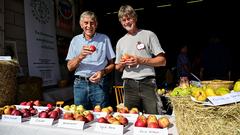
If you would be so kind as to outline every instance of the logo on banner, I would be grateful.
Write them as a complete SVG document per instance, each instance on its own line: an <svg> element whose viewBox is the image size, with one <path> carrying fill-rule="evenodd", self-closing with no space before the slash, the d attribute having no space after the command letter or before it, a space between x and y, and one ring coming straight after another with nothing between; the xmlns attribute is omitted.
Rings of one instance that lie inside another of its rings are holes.
<svg viewBox="0 0 240 135"><path fill-rule="evenodd" d="M32 13L35 18L39 23L44 24L48 23L50 18L50 12L48 7L48 3L47 5L45 0L31 0L31 4L30 4L32 8Z"/></svg>

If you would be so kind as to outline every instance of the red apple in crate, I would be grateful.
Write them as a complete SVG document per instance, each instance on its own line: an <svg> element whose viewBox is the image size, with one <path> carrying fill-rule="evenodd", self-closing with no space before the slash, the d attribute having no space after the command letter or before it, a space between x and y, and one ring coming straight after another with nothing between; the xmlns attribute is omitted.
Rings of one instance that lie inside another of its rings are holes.
<svg viewBox="0 0 240 135"><path fill-rule="evenodd" d="M108 123L107 119L103 117L100 117L96 120L100 123Z"/></svg>
<svg viewBox="0 0 240 135"><path fill-rule="evenodd" d="M158 120L158 123L160 128L167 128L170 124L170 122L168 118L164 116L162 118L161 116Z"/></svg>
<svg viewBox="0 0 240 135"><path fill-rule="evenodd" d="M25 108L20 110L22 114L23 113L29 112L30 113L29 109Z"/></svg>
<svg viewBox="0 0 240 135"><path fill-rule="evenodd" d="M74 120L73 114L69 112L67 112L63 114L63 119L72 120Z"/></svg>
<svg viewBox="0 0 240 135"><path fill-rule="evenodd" d="M159 128L159 126L158 122L149 122L147 125L148 128Z"/></svg>
<svg viewBox="0 0 240 135"><path fill-rule="evenodd" d="M25 117L30 117L31 115L30 111L25 111L27 112L22 113L22 117L27 118Z"/></svg>
<svg viewBox="0 0 240 135"><path fill-rule="evenodd" d="M110 106L107 107L111 114L113 112L113 108Z"/></svg>
<svg viewBox="0 0 240 135"><path fill-rule="evenodd" d="M62 114L62 110L58 107L57 107L52 111L57 111L59 115Z"/></svg>
<svg viewBox="0 0 240 135"><path fill-rule="evenodd" d="M33 101L28 101L26 105L32 107L33 105Z"/></svg>
<svg viewBox="0 0 240 135"><path fill-rule="evenodd" d="M137 127L147 127L147 118L143 115L139 115L134 125Z"/></svg>
<svg viewBox="0 0 240 135"><path fill-rule="evenodd" d="M121 123L117 120L113 121L111 124L117 125L121 125Z"/></svg>
<svg viewBox="0 0 240 135"><path fill-rule="evenodd" d="M107 107L103 108L102 108L101 112L106 112L108 114L112 113L111 112Z"/></svg>
<svg viewBox="0 0 240 135"><path fill-rule="evenodd" d="M48 112L44 111L43 111L39 113L38 116L40 118L48 118L49 117Z"/></svg>
<svg viewBox="0 0 240 135"><path fill-rule="evenodd" d="M128 126L128 119L125 117L120 117L118 120L121 124L126 126L127 124Z"/></svg>
<svg viewBox="0 0 240 135"><path fill-rule="evenodd" d="M129 111L127 107L123 107L119 109L119 112L122 113L129 113Z"/></svg>
<svg viewBox="0 0 240 135"><path fill-rule="evenodd" d="M138 108L133 108L128 112L131 114L138 114L139 112Z"/></svg>
<svg viewBox="0 0 240 135"><path fill-rule="evenodd" d="M32 103L36 106L40 106L40 101L38 100L36 100Z"/></svg>
<svg viewBox="0 0 240 135"><path fill-rule="evenodd" d="M16 110L16 109L12 111L11 114L12 115L17 116L21 116L22 114L20 110Z"/></svg>
<svg viewBox="0 0 240 135"><path fill-rule="evenodd" d="M107 119L108 123L112 124L114 121L118 121L116 118L112 117Z"/></svg>
<svg viewBox="0 0 240 135"><path fill-rule="evenodd" d="M37 109L34 109L30 110L31 117L32 116L33 116L37 114L38 113Z"/></svg>
<svg viewBox="0 0 240 135"><path fill-rule="evenodd" d="M79 115L74 119L76 120L83 121L87 123L88 122L89 122L87 118L83 115L79 114L81 115Z"/></svg>
<svg viewBox="0 0 240 135"><path fill-rule="evenodd" d="M156 116L152 114L150 114L147 118L147 124L151 123L149 122L154 122L158 123L158 121Z"/></svg>
<svg viewBox="0 0 240 135"><path fill-rule="evenodd" d="M53 105L49 103L47 105L48 108L53 108Z"/></svg>
<svg viewBox="0 0 240 135"><path fill-rule="evenodd" d="M107 114L105 117L105 119L109 120L108 119L113 117L113 115L112 114Z"/></svg>
<svg viewBox="0 0 240 135"><path fill-rule="evenodd" d="M101 112L101 106L100 105L96 105L93 110L95 112Z"/></svg>
<svg viewBox="0 0 240 135"><path fill-rule="evenodd" d="M56 111L52 111L50 115L49 114L49 118L53 118L55 120L59 117L59 113Z"/></svg>
<svg viewBox="0 0 240 135"><path fill-rule="evenodd" d="M24 101L19 104L25 106L27 103L28 102Z"/></svg>
<svg viewBox="0 0 240 135"><path fill-rule="evenodd" d="M94 115L91 113L89 113L86 115L85 116L89 122L94 120Z"/></svg>

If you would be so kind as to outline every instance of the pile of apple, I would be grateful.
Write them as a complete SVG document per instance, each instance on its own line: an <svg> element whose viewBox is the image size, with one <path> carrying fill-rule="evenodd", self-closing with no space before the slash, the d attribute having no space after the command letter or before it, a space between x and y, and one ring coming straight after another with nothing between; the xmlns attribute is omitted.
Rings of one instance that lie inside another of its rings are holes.
<svg viewBox="0 0 240 135"><path fill-rule="evenodd" d="M117 107L117 112L122 113L136 114L140 113L139 112L138 108L134 107L129 110L127 107L123 106L121 107Z"/></svg>
<svg viewBox="0 0 240 135"><path fill-rule="evenodd" d="M40 106L41 105L39 100L33 100L35 101L32 100L30 101L23 101L19 104L25 106Z"/></svg>
<svg viewBox="0 0 240 135"><path fill-rule="evenodd" d="M94 115L89 111L84 111L83 113L79 113L65 112L63 115L63 119L70 120L75 120L84 121L86 123L90 122L94 120Z"/></svg>
<svg viewBox="0 0 240 135"><path fill-rule="evenodd" d="M63 108L65 111L75 113L82 113L86 110L85 109L83 105L77 105L74 104L70 105L65 105Z"/></svg>
<svg viewBox="0 0 240 135"><path fill-rule="evenodd" d="M143 115L139 115L134 125L136 126L134 127L140 127L155 128L166 128L170 125L170 121L169 120L166 116L161 116L163 117L158 118L154 115L150 115L152 114L148 115L147 117Z"/></svg>
<svg viewBox="0 0 240 135"><path fill-rule="evenodd" d="M105 113L109 114L113 112L113 108L110 106L102 108L100 105L96 105L93 109L93 112L107 112Z"/></svg>
<svg viewBox="0 0 240 135"><path fill-rule="evenodd" d="M29 108L20 109L16 109L16 106L14 105L8 106L10 105L7 105L3 107L3 111L0 113L3 114L8 115L21 116L24 118L36 115L38 111L34 108L32 106Z"/></svg>
<svg viewBox="0 0 240 135"><path fill-rule="evenodd" d="M45 110L46 111L41 111L38 115L39 118L53 118L54 120L58 119L61 115L62 111L61 109L57 107L55 107L57 108L51 107Z"/></svg>
<svg viewBox="0 0 240 135"><path fill-rule="evenodd" d="M115 116L115 118L112 114L108 114L108 115L105 116L107 117L100 117L96 120L100 123L114 124L117 125L124 125L124 126L128 125L128 119L122 115L120 115L120 114Z"/></svg>

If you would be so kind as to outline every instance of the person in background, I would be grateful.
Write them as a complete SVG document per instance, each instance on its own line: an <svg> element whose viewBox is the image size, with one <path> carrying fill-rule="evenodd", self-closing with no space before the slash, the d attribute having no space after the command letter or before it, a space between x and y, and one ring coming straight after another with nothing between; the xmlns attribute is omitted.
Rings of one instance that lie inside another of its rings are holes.
<svg viewBox="0 0 240 135"><path fill-rule="evenodd" d="M179 56L178 54L177 61L177 75L179 79L179 82L186 82L188 83L190 79L191 75L191 63L188 57L188 49L187 45L183 45L185 46L181 46Z"/></svg>
<svg viewBox="0 0 240 135"><path fill-rule="evenodd" d="M165 53L161 46L157 37L153 32L148 30L138 29L136 25L137 21L137 15L134 9L129 5L125 5L120 7L118 14L118 18L123 28L127 30L127 33L123 37L118 40L116 48L116 58L115 62L116 66L116 70L123 71L122 78L124 81L124 105L129 108L137 107L140 111L144 111L144 113L153 114L161 113L159 108L161 103L158 98L156 94L157 84L156 86L155 72L154 67L162 66L166 66L166 60L164 55Z"/></svg>
<svg viewBox="0 0 240 135"><path fill-rule="evenodd" d="M67 61L67 67L69 71L75 71L74 76L75 74L74 87L74 104L79 105L83 105L87 109L93 109L94 106L99 105L102 107L108 106L108 97L107 92L104 88L104 76L109 73L114 69L114 63L113 59L115 58L115 54L112 47L109 37L107 35L96 32L97 26L98 25L97 18L94 12L86 11L81 14L80 19L80 25L83 30L83 33L75 36L71 41L66 59Z"/></svg>

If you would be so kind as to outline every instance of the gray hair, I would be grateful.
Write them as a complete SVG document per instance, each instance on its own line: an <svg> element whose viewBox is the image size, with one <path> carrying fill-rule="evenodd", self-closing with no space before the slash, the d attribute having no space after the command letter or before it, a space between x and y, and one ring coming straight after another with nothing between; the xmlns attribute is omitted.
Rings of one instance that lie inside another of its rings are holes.
<svg viewBox="0 0 240 135"><path fill-rule="evenodd" d="M137 15L134 9L129 5L125 5L121 6L118 12L118 17L120 22L121 20L124 16L130 17L136 19L137 19Z"/></svg>
<svg viewBox="0 0 240 135"><path fill-rule="evenodd" d="M97 17L94 12L90 11L84 11L80 16L80 20L78 21L82 21L84 17L88 16L93 20L97 22Z"/></svg>

